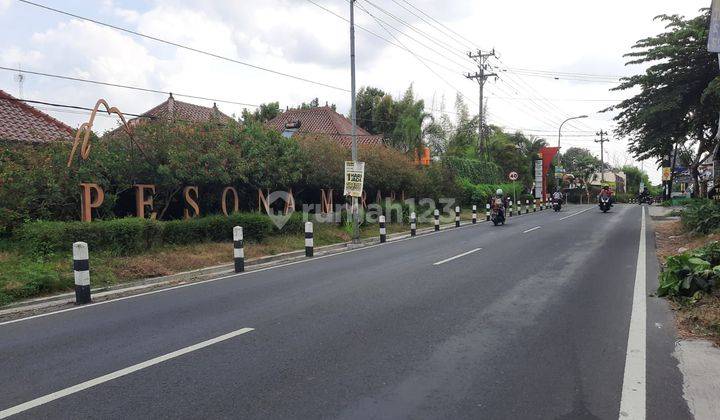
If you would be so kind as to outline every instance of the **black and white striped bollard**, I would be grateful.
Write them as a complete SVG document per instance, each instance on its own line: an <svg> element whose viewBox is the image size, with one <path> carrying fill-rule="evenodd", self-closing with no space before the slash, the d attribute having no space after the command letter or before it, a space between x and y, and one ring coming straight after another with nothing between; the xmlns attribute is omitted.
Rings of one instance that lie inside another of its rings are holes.
<svg viewBox="0 0 720 420"><path fill-rule="evenodd" d="M455 208L455 228L460 227L460 208L461 207L457 206Z"/></svg>
<svg viewBox="0 0 720 420"><path fill-rule="evenodd" d="M540 205L539 203L540 209L540 211L544 210L544 204L543 199L540 199Z"/></svg>
<svg viewBox="0 0 720 420"><path fill-rule="evenodd" d="M440 230L439 211L440 210L436 209L434 211L434 229L435 231L439 231Z"/></svg>
<svg viewBox="0 0 720 420"><path fill-rule="evenodd" d="M233 229L233 235L234 257L234 270L237 274L244 271L244 252L243 231L242 227L236 225Z"/></svg>
<svg viewBox="0 0 720 420"><path fill-rule="evenodd" d="M509 217L513 217L513 204L512 200L510 200L509 205Z"/></svg>
<svg viewBox="0 0 720 420"><path fill-rule="evenodd" d="M410 216L410 223L411 235L412 237L416 236L416 213L414 212L412 212Z"/></svg>
<svg viewBox="0 0 720 420"><path fill-rule="evenodd" d="M490 221L490 203L486 204L486 221Z"/></svg>
<svg viewBox="0 0 720 420"><path fill-rule="evenodd" d="M305 251L306 257L313 257L314 244L313 237L313 223L309 221L305 223Z"/></svg>
<svg viewBox="0 0 720 420"><path fill-rule="evenodd" d="M75 288L76 301L76 305L87 304L91 302L90 278L89 265L89 256L87 243L83 242L75 242L73 245L73 264Z"/></svg>
<svg viewBox="0 0 720 420"><path fill-rule="evenodd" d="M534 199L533 202L533 212L537 212L537 199Z"/></svg>
<svg viewBox="0 0 720 420"><path fill-rule="evenodd" d="M477 207L478 206L474 205L472 207L472 224L476 224L477 222Z"/></svg>
<svg viewBox="0 0 720 420"><path fill-rule="evenodd" d="M386 241L386 227L385 220L386 220L384 215L380 215L379 218L380 241L380 243L385 243Z"/></svg>
<svg viewBox="0 0 720 420"><path fill-rule="evenodd" d="M525 200L525 213L528 214L529 212L529 200Z"/></svg>
<svg viewBox="0 0 720 420"><path fill-rule="evenodd" d="M517 215L522 215L522 210L521 201L519 200L517 200Z"/></svg>

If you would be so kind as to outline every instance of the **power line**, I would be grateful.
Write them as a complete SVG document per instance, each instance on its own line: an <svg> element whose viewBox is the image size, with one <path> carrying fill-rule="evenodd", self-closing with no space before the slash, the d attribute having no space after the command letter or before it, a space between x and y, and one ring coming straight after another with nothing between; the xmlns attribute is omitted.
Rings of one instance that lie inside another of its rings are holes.
<svg viewBox="0 0 720 420"><path fill-rule="evenodd" d="M14 71L46 77L79 82L120 88L131 90L168 95L172 94L176 96L189 98L244 106L259 107L259 105L222 99L212 98L174 92L142 87L114 83L74 77L49 73L34 71L17 69L0 66L0 70Z"/></svg>
<svg viewBox="0 0 720 420"><path fill-rule="evenodd" d="M369 0L365 0L365 2L371 5L402 25L408 28L432 42L436 45L447 50L453 50L454 48L446 43L439 41L434 37L410 24L406 21L398 17L394 14L379 6ZM467 57L463 53L456 50L455 55L466 61ZM444 57L444 54L438 52L430 48L426 45L423 45L427 48ZM466 65L464 64L458 64L461 66ZM456 65L458 62L453 61ZM406 33L405 36L409 36Z"/></svg>
<svg viewBox="0 0 720 420"><path fill-rule="evenodd" d="M17 98L12 98L0 97L0 100L4 100L12 102L19 102L43 105L77 110L87 111L91 112L95 110L92 108L56 103L43 101L23 99ZM153 119L156 117L139 114L129 113L123 112L123 115L131 116L136 117L141 117Z"/></svg>
<svg viewBox="0 0 720 420"><path fill-rule="evenodd" d="M457 69L452 69L448 67L443 64L428 58L415 53L403 46L398 44L383 36L367 28L355 23L355 27L393 46L406 51L412 54L414 54L433 64L446 70L453 73L457 73ZM313 0L305 0L323 10L348 23L349 23L349 19L343 16L320 4Z"/></svg>
<svg viewBox="0 0 720 420"><path fill-rule="evenodd" d="M60 14L97 24L102 26L169 45L222 60L285 77L336 90L346 92L350 91L344 88L290 74L264 67L240 60L227 57L214 53L163 39L97 20L81 16L27 0L19 0L20 2Z"/></svg>
<svg viewBox="0 0 720 420"><path fill-rule="evenodd" d="M453 85L440 75L434 70L423 60L416 55L414 53L413 55L417 60L437 77L454 90L471 102L474 102L465 96L458 88ZM381 21L360 4L358 2L357 6L367 14L373 18L380 27L384 30L398 43L403 46L407 49L403 43L395 37L395 35L390 32Z"/></svg>

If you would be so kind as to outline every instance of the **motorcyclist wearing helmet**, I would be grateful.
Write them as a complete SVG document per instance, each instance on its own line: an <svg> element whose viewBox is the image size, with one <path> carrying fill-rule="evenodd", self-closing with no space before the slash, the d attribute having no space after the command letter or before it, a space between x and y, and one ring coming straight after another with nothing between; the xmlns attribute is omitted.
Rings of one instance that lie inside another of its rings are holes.
<svg viewBox="0 0 720 420"><path fill-rule="evenodd" d="M492 201L492 207L496 209L502 213L503 215L505 214L505 210L506 204L504 198L504 194L502 189L497 189L496 194Z"/></svg>
<svg viewBox="0 0 720 420"><path fill-rule="evenodd" d="M552 198L554 201L561 202L563 198L563 196L562 192L558 189L556 189L552 196Z"/></svg>

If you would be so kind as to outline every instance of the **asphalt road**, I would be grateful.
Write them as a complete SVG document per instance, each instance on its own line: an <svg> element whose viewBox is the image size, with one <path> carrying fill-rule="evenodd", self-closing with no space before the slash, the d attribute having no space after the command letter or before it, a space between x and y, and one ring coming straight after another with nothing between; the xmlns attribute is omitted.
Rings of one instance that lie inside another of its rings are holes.
<svg viewBox="0 0 720 420"><path fill-rule="evenodd" d="M256 272L11 323L0 324L0 410L18 410L17 418L473 418L618 419L620 412L641 229L641 206L619 205L605 215L592 206L571 206L558 213L548 211L511 218L505 227L482 223ZM646 375L647 419L687 419L689 415L682 394L682 380L672 357L675 331L663 302L648 296L646 314ZM647 216L645 233L647 293L654 291L657 276L651 220ZM643 418L638 412L627 418Z"/></svg>

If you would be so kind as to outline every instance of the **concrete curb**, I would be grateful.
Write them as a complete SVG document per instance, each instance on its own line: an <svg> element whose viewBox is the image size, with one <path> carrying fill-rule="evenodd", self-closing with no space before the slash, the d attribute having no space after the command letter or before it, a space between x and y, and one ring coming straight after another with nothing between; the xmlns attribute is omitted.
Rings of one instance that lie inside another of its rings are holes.
<svg viewBox="0 0 720 420"><path fill-rule="evenodd" d="M111 286L92 288L91 293L94 301L102 301L126 295L143 292L151 289L169 287L208 279L234 273L234 263L228 263L164 276L142 279ZM27 313L44 312L62 306L74 306L75 293L71 292L50 296L30 299L14 303L6 306L0 310L0 318L16 318ZM275 265L306 259L305 249L245 260L245 269L249 272ZM373 237L361 240L361 244L353 244L349 242L333 244L315 248L315 256L339 253L348 250L380 243L379 238ZM418 237L422 235L434 234L457 229L454 222L442 224L439 232L434 231L434 226L418 228L416 232ZM387 242L411 238L410 231L387 234ZM471 226L477 226L489 222L482 220L473 225L471 221L461 221L460 228Z"/></svg>

